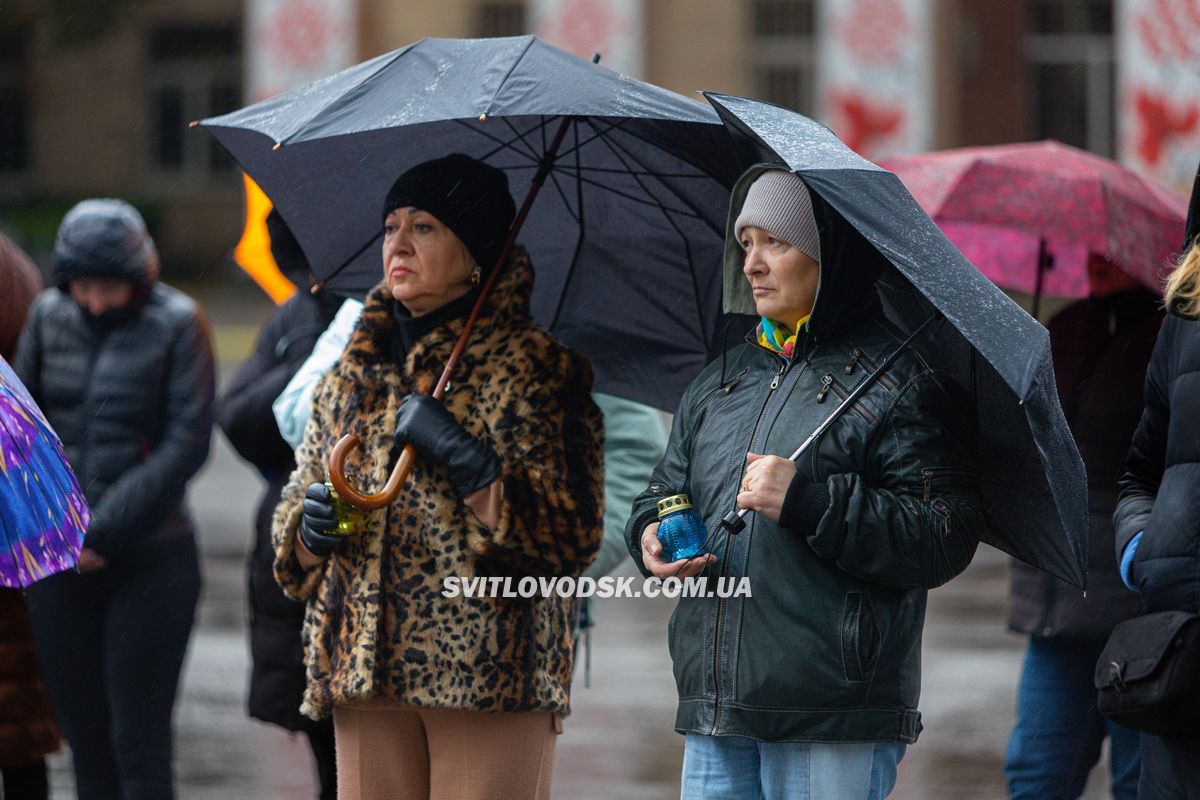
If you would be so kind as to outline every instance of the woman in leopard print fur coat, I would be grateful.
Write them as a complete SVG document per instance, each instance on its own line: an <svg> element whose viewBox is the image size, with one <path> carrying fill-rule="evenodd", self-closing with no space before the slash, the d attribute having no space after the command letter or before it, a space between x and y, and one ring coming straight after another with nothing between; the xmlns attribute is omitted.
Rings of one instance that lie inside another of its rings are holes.
<svg viewBox="0 0 1200 800"><path fill-rule="evenodd" d="M457 154L417 166L397 179L384 206L384 281L371 292L345 352L316 388L312 413L273 523L277 578L288 595L308 601L304 633L308 681L302 712L314 718L334 714L340 797L548 797L555 736L568 709L574 609L571 598L447 597L447 578L509 575L513 588L523 576L578 576L594 558L602 537L602 416L591 398L591 365L534 322L528 311L534 273L526 252L516 247L483 308L442 405L426 396L455 345L482 282L481 267L494 263L514 213L503 172ZM394 504L370 514L355 536L336 537L325 477L325 457L338 438L352 432L364 443L346 462L349 482L376 492L405 442L418 450L414 468Z"/></svg>

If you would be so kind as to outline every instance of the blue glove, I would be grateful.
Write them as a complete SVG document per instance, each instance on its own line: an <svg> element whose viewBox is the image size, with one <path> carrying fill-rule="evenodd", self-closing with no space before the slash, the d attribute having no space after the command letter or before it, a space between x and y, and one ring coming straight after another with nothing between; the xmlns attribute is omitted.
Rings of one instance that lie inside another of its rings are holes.
<svg viewBox="0 0 1200 800"><path fill-rule="evenodd" d="M303 506L303 512L299 529L299 536L303 544L313 555L323 558L328 556L346 538L328 533L337 530L338 525L330 491L324 483L314 482L307 489Z"/></svg>
<svg viewBox="0 0 1200 800"><path fill-rule="evenodd" d="M1132 568L1135 553L1145 531L1139 531L1127 544L1124 549L1120 563L1119 569L1121 579L1129 589L1136 591L1136 587L1133 583Z"/></svg>

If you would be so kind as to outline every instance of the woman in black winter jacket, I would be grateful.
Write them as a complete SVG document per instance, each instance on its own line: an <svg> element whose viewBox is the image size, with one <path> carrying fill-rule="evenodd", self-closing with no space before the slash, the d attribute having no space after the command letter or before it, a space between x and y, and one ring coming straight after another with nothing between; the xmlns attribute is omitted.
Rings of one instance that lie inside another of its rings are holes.
<svg viewBox="0 0 1200 800"><path fill-rule="evenodd" d="M1200 173L1191 200L1183 258L1165 286L1164 300L1168 315L1159 334L1145 380L1145 408L1119 480L1120 496L1113 520L1116 536L1116 554L1124 581L1139 593L1146 613L1176 610L1200 614ZM1142 766L1138 796L1140 800L1167 798L1200 798L1200 731L1189 737L1170 738L1141 734Z"/></svg>
<svg viewBox="0 0 1200 800"><path fill-rule="evenodd" d="M253 353L236 374L218 403L217 422L240 456L256 468L268 484L255 518L255 543L248 570L248 592L252 668L247 710L252 717L306 734L313 753L323 799L336 797L333 720L312 721L299 713L306 682L301 634L306 604L285 597L273 574L274 551L271 545L271 519L281 493L296 465L293 450L281 436L271 406L313 349L317 339L331 321L342 298L324 293L317 297L302 288L273 314L262 330ZM300 288L310 285L309 266L295 239L276 211L272 211L267 220L274 260L287 277Z"/></svg>
<svg viewBox="0 0 1200 800"><path fill-rule="evenodd" d="M35 641L54 710L72 750L78 798L169 798L173 796L171 714L201 583L192 523L184 503L185 484L200 468L208 453L214 390L213 361L206 323L198 306L186 295L157 282L157 254L139 212L120 200L102 199L80 202L64 217L55 243L54 287L37 299L18 346L14 367L60 437L93 512L77 572L60 573L36 584L27 592Z"/></svg>

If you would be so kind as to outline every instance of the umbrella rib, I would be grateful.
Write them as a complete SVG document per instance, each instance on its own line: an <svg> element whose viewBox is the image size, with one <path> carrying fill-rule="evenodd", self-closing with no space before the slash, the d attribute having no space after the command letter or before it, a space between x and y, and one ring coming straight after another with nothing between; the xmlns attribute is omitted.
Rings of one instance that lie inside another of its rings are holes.
<svg viewBox="0 0 1200 800"><path fill-rule="evenodd" d="M554 313L551 318L549 329L553 331L558 321L565 302L567 291L577 265L585 236L583 182L576 179L576 200L579 214L575 218L578 223L578 234L575 246L563 283L563 287L559 294ZM579 138L579 126L577 121L571 126L577 143ZM578 146L574 150L576 168L580 166L580 152ZM570 212L570 207L564 196L564 204Z"/></svg>
<svg viewBox="0 0 1200 800"><path fill-rule="evenodd" d="M577 223L582 224L581 215L572 210L565 192L559 183L557 174L552 170L549 174L555 188L559 195L564 207L568 213Z"/></svg>
<svg viewBox="0 0 1200 800"><path fill-rule="evenodd" d="M529 148L528 156L536 163L540 160L538 152L525 138L527 134L519 132L508 117L501 117L502 122L508 127L510 131L521 143ZM543 142L543 146L541 152L545 152L546 147L545 140L545 130L548 123L544 116L536 127L541 130Z"/></svg>
<svg viewBox="0 0 1200 800"><path fill-rule="evenodd" d="M606 191L630 201L661 210L665 212L678 214L682 216L689 217L704 221L702 217L687 210L670 208L665 207L658 199L651 194L652 199L648 200L638 197L632 194L600 183L592 179L576 175L576 180Z"/></svg>
<svg viewBox="0 0 1200 800"><path fill-rule="evenodd" d="M560 155L564 156L568 155L575 150L584 147L594 141L606 137L609 132L615 129L622 128L624 124L629 119L621 119L610 124L603 131L597 130L594 135L584 139L582 142L577 142L574 147ZM588 124L593 128L597 128L596 120L588 118Z"/></svg>
<svg viewBox="0 0 1200 800"><path fill-rule="evenodd" d="M689 266L689 274L693 287L693 296L696 306L696 317L701 327L704 328L704 315L699 299L700 295L695 273L694 263L688 238L679 227L669 211L643 183L642 179L635 176L635 180L647 195L652 197L667 221L675 231L683 243ZM636 162L643 170L647 168L638 159L610 138L606 136L601 139L622 165L629 166L626 158ZM684 214L700 219L698 215L693 215Z"/></svg>
<svg viewBox="0 0 1200 800"><path fill-rule="evenodd" d="M536 37L530 35L525 47L517 57L504 76L500 81L495 92L482 113L486 115L491 114L491 109L497 98L504 88L505 84L536 41Z"/></svg>
<svg viewBox="0 0 1200 800"><path fill-rule="evenodd" d="M537 157L532 151L526 153L517 148L512 140L507 141L489 132L485 132L461 119L454 119L455 123L478 135L487 139L498 145L495 149L482 156L480 160L485 161L504 149L511 149L518 154L530 158L536 165ZM517 134L518 138L525 144L523 135Z"/></svg>
<svg viewBox="0 0 1200 800"><path fill-rule="evenodd" d="M623 133L648 145L659 149L663 149L634 130L627 130L623 129ZM705 169L678 155L672 154L677 158L697 168L702 174L706 175L720 183L721 179ZM690 124L704 124L702 123L687 123ZM873 172L876 170L864 170ZM721 232L722 237L724 232Z"/></svg>
<svg viewBox="0 0 1200 800"><path fill-rule="evenodd" d="M725 231L719 229L711 222L693 205L689 203L688 199L678 192L674 191L671 187L660 183L660 186L664 186L675 198L683 203L689 209L685 211L670 209L676 213L682 213L682 215L693 217L708 225L709 229L715 234L724 239L725 235ZM601 139L608 147L621 163L628 164L617 151L618 150L627 157L648 173L650 169L635 155L627 148L616 140L606 136ZM667 212L668 210L666 206L662 204L658 197L655 197L653 192L650 192L635 175L634 177L637 182L638 186L642 186L642 190L654 199L654 203L659 206L662 211Z"/></svg>

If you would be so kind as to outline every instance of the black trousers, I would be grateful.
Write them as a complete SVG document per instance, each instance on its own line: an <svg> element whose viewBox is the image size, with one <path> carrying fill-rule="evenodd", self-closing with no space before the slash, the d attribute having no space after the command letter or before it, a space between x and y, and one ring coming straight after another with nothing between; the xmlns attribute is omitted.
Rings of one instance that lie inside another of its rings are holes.
<svg viewBox="0 0 1200 800"><path fill-rule="evenodd" d="M0 796L4 800L47 800L49 796L49 788L47 764L43 758L38 758L23 766L0 768L2 776L2 789Z"/></svg>
<svg viewBox="0 0 1200 800"><path fill-rule="evenodd" d="M1142 764L1138 789L1138 800L1200 800L1200 736L1192 737L1167 738L1141 733Z"/></svg>
<svg viewBox="0 0 1200 800"><path fill-rule="evenodd" d="M87 574L63 573L39 582L28 590L29 609L37 653L56 717L72 751L79 800L168 800L174 796L172 765L172 715L183 659L193 623L201 582L196 544L191 537L162 544L102 571Z"/></svg>

